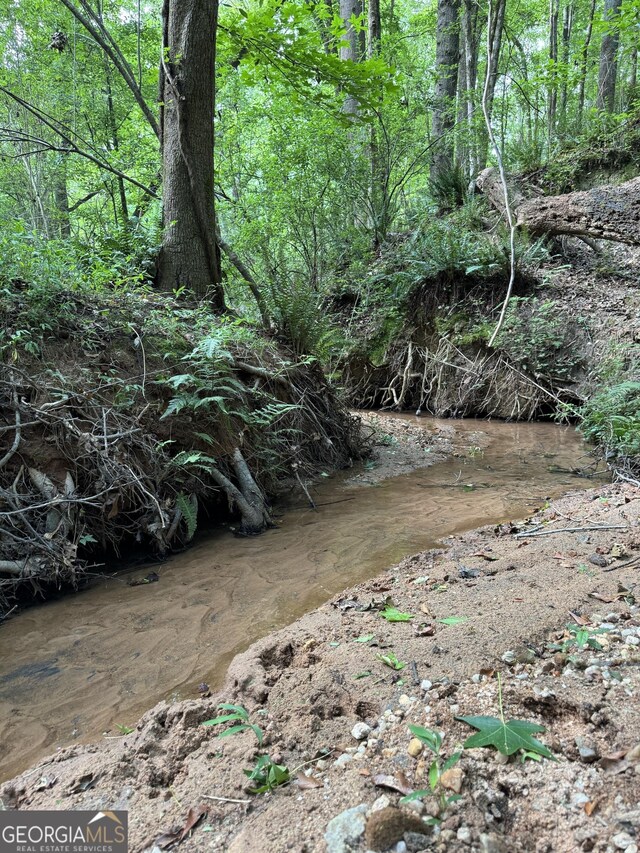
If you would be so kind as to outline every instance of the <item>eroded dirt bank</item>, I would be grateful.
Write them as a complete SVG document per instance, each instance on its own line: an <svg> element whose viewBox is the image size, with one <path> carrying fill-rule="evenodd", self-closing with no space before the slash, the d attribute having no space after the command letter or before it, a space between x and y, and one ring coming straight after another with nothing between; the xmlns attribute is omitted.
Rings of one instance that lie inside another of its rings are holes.
<svg viewBox="0 0 640 853"><path fill-rule="evenodd" d="M639 609L636 601L640 543L640 492L626 483L566 496L523 523L483 529L449 539L445 552L426 552L410 558L374 580L356 586L291 625L257 643L233 661L223 690L214 697L159 705L145 715L130 735L100 744L67 749L2 787L2 802L8 808L129 808L133 851L161 849L178 835L165 834L173 827L184 828L189 809L203 810L202 818L182 847L191 851L329 851L335 853L373 849L460 851L635 851L640 815ZM442 730L447 757L471 732L455 715L498 714L497 670L502 673L505 716L542 724L548 730L541 736L558 761L505 761L491 749L465 751L447 792L460 788L462 799L448 808L438 829L416 822L434 813L434 798L389 812L401 795L380 785L381 774L403 789L427 787L428 758L411 747L408 722ZM215 715L219 701L242 703L267 733L262 751L315 780L292 784L260 797L246 794L244 769L253 766L259 751L251 731L218 741L215 730L200 724ZM571 646L576 637L563 626L582 622L603 649ZM378 608L386 599L415 618L398 624L384 621ZM408 666L395 673L376 657L392 652ZM453 616L465 618L453 625L438 621ZM550 639L565 649L548 649Z"/></svg>

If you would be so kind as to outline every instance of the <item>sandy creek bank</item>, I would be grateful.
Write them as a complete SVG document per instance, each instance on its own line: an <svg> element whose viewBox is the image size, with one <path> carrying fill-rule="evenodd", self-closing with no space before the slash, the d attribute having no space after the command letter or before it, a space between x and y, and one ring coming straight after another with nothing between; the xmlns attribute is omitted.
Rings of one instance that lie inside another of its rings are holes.
<svg viewBox="0 0 640 853"><path fill-rule="evenodd" d="M424 551L340 594L290 625L257 642L233 660L222 690L213 697L164 702L147 712L129 736L85 746L72 745L3 786L0 796L8 808L129 808L133 851L161 849L172 826L183 826L188 809L203 807L203 817L182 848L191 851L284 851L344 853L402 845L396 849L504 853L515 851L634 850L634 834L640 822L640 710L638 706L640 614L634 593L640 549L640 493L630 485L605 486L583 493L584 480L575 480L573 493L543 509L526 525L497 524L500 520L528 516L545 498L532 484L530 464L565 467L558 457L548 459L550 435L540 436L525 455L519 476L500 494L495 485L482 488L493 467L497 482L506 478L495 461L487 465L490 444L470 479L468 464L478 464L478 452L408 476L423 478L400 492L432 493L441 467L447 470L441 493L455 496L448 507L424 516L429 532L444 537L456 508L467 505L468 519L481 523L487 504L497 516L489 527L447 539L445 552ZM433 801L389 812L401 795L375 784L380 773L417 788L425 786L428 763L423 755L409 755L408 721L444 731L446 755L471 732L453 718L458 714L497 714L496 668L503 672L506 715L543 724L548 730L542 737L558 756L558 762L503 762L488 750L470 750L459 763L462 800L449 808L440 827L416 833L415 817L433 812ZM256 740L250 732L220 741L200 723L215 715L218 700L244 703L267 733L264 749L291 768L304 764L318 787L291 785L259 798L245 794L243 769L256 762ZM570 657L544 647L547 640L568 638L562 626L577 619L597 627L607 618L611 633L601 639L603 650L586 649ZM375 608L385 598L415 617L410 623L386 623ZM415 529L423 518L409 499L395 511ZM398 674L386 668L375 655L392 651L408 666ZM373 521L359 546L358 559L377 550ZM390 511L386 482L365 492L384 496L368 513ZM496 452L512 462L515 450L502 436ZM357 722L371 728L362 742L351 734ZM456 615L466 622L449 626L437 620ZM303 543L312 553L309 524ZM354 642L363 635L375 637L367 644ZM25 742L17 728L12 736Z"/></svg>
<svg viewBox="0 0 640 853"><path fill-rule="evenodd" d="M149 566L130 575L107 578L81 593L26 611L0 629L0 740L4 746L0 759L0 779L12 776L57 746L99 738L106 731L117 735L116 723L130 725L158 700L193 698L201 681L220 688L231 659L253 642L316 607L347 586L373 576L404 557L433 546L444 536L485 523L523 515L552 495L587 486L590 481L570 475L569 470L590 463L574 430L546 424L509 424L468 420L456 422L367 414L364 422L384 431L377 460L319 483L313 491L320 512L312 512L298 492L281 518L279 528L256 538L235 538L224 532L201 540L197 546L159 566ZM144 577L151 569L159 572L160 582L131 588L126 582Z"/></svg>

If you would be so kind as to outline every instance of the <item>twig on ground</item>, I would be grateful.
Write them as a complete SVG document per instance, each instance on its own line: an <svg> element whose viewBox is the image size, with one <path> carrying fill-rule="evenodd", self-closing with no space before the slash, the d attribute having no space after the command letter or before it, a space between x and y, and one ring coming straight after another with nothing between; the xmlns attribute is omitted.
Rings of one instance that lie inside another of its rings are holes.
<svg viewBox="0 0 640 853"><path fill-rule="evenodd" d="M629 529L629 525L609 525L595 526L587 526L571 528L559 528L551 530L540 530L533 532L525 532L514 534L514 538L536 537L566 532L568 533L607 530L624 530Z"/></svg>
<svg viewBox="0 0 640 853"><path fill-rule="evenodd" d="M232 803L241 804L248 804L252 801L248 799L237 799L203 794L205 795L201 795L203 798L220 802Z"/></svg>
<svg viewBox="0 0 640 853"><path fill-rule="evenodd" d="M631 565L637 563L640 559L640 555L631 559L611 566L603 569L604 572L609 572L617 570Z"/></svg>

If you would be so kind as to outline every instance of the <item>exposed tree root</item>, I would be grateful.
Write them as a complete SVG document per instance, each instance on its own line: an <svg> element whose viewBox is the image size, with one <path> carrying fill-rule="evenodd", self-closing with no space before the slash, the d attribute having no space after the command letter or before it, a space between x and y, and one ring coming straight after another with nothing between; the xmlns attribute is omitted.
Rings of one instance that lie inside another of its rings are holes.
<svg viewBox="0 0 640 853"><path fill-rule="evenodd" d="M439 417L448 416L458 417L475 415L513 420L531 420L564 401L577 401L574 393L528 376L504 355L482 349L469 356L446 338L441 338L433 350L410 341L404 345L396 345L388 354L387 364L380 368L360 364L357 375L353 366L348 366L346 379L350 395L356 404L365 408L419 409Z"/></svg>
<svg viewBox="0 0 640 853"><path fill-rule="evenodd" d="M364 451L359 423L330 388L316 364L295 364L268 342L251 349L246 343L224 353L224 372L234 393L221 407L198 404L212 392L204 381L194 393L191 407L163 418L174 389L158 376L171 373L140 328L135 337L104 341L113 361L129 363L110 382L104 382L105 369L73 371L83 354L74 351L66 364L59 362L52 382L53 364L24 358L19 365L0 365L0 614L18 589L31 589L35 596L51 586L76 585L91 561L118 554L131 545L162 555L192 539L198 519L211 521L239 518L239 533L256 534L272 524L268 501L281 490L301 484L320 470L347 466ZM176 365L172 372L198 374L201 364ZM144 362L138 356L145 345Z"/></svg>

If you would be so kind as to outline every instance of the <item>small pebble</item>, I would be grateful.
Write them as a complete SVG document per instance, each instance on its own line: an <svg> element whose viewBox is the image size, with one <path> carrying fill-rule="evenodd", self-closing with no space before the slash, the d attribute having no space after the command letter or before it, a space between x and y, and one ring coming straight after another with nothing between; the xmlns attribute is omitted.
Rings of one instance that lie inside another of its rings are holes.
<svg viewBox="0 0 640 853"><path fill-rule="evenodd" d="M399 697L398 703L401 708L406 710L412 706L414 702L414 699L405 694L404 694Z"/></svg>
<svg viewBox="0 0 640 853"><path fill-rule="evenodd" d="M640 744L638 744L633 747L627 752L626 758L629 762L633 762L640 761Z"/></svg>
<svg viewBox="0 0 640 853"><path fill-rule="evenodd" d="M456 836L458 840L465 844L471 844L472 840L472 834L470 829L466 826L461 826L458 830Z"/></svg>
<svg viewBox="0 0 640 853"><path fill-rule="evenodd" d="M343 754L338 757L334 763L334 767L345 768L353 760L352 756L348 754Z"/></svg>
<svg viewBox="0 0 640 853"><path fill-rule="evenodd" d="M362 740L368 737L371 731L371 727L367 724L363 722L358 722L360 723L355 724L351 731L352 736L357 740Z"/></svg>
<svg viewBox="0 0 640 853"><path fill-rule="evenodd" d="M516 654L514 651L508 650L501 656L501 660L508 664L515 662L516 658Z"/></svg>
<svg viewBox="0 0 640 853"><path fill-rule="evenodd" d="M634 839L626 832L620 832L614 836L611 840L615 848L621 850L626 850L634 843Z"/></svg>
<svg viewBox="0 0 640 853"><path fill-rule="evenodd" d="M433 686L431 681L427 679L423 679L420 685L421 689L425 692L429 691L432 687Z"/></svg>
<svg viewBox="0 0 640 853"><path fill-rule="evenodd" d="M417 758L423 751L423 743L417 738L412 738L409 743L407 750L408 754L412 757Z"/></svg>
<svg viewBox="0 0 640 853"><path fill-rule="evenodd" d="M624 642L628 645L635 646L639 646L640 644L640 638L636 636L627 636Z"/></svg>
<svg viewBox="0 0 640 853"><path fill-rule="evenodd" d="M371 807L371 812L381 811L381 810L390 806L390 799L385 795L380 795L374 802Z"/></svg>

